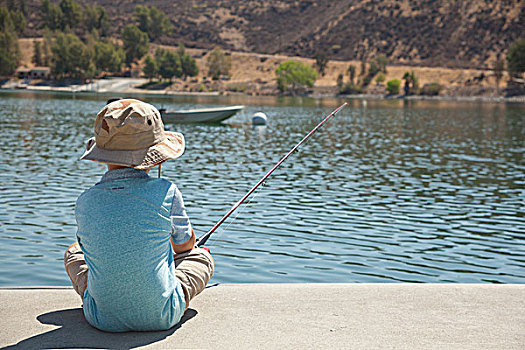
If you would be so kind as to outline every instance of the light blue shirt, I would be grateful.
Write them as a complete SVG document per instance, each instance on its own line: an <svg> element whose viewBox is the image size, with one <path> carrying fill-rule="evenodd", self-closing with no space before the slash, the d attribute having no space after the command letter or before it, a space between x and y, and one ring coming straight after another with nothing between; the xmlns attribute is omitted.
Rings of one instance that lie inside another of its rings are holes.
<svg viewBox="0 0 525 350"><path fill-rule="evenodd" d="M150 178L145 171L127 168L108 171L99 183L86 191L78 198L75 210L78 228L77 238L84 253L88 269L88 284L83 300L84 313L87 321L95 327L105 331L119 332L132 330L141 331L168 329L178 323L186 307L183 291L174 274L175 268L170 240L171 236L175 244L181 244L191 238L191 225L185 209L181 194L175 185L168 180Z"/></svg>

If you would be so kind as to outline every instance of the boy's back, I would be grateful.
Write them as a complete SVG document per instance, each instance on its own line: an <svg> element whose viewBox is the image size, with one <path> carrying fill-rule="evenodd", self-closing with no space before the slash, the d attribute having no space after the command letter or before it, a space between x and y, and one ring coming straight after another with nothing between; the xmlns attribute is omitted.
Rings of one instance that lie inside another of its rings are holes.
<svg viewBox="0 0 525 350"><path fill-rule="evenodd" d="M101 182L82 194L77 201L76 212L78 227L77 238L85 255L88 268L88 287L84 295L84 313L89 322L97 327L108 331L147 330L164 329L169 328L177 323L185 309L184 295L179 282L175 280L173 254L170 242L171 221L170 214L175 188L170 182L162 179L151 179L143 172L132 169L117 169L107 173ZM113 180L105 180L111 173ZM135 178L130 178L129 174L136 174ZM120 173L121 179L115 173Z"/></svg>

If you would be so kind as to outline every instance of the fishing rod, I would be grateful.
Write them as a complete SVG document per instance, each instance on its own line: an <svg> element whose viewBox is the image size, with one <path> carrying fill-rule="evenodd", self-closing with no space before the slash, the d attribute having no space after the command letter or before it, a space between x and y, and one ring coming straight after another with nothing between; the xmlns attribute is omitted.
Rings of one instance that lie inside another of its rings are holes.
<svg viewBox="0 0 525 350"><path fill-rule="evenodd" d="M272 174L288 157L296 151L301 144L302 144L314 133L326 122L334 116L340 110L348 104L346 102L340 106L333 111L327 116L314 128L282 158L279 162L258 181L256 185L251 188L239 201L232 206L229 210L211 229L197 240L197 246L202 246L209 238L212 234L241 204Z"/></svg>

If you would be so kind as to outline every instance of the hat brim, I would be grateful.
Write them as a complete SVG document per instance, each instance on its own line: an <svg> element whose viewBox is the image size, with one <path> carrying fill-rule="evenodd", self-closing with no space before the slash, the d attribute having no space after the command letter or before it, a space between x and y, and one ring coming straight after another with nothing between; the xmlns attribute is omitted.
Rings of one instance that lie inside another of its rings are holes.
<svg viewBox="0 0 525 350"><path fill-rule="evenodd" d="M184 153L185 147L185 143L184 136L180 133L165 131L166 139L146 149L134 150L107 150L97 147L94 137L88 140L86 152L79 158L82 160L90 160L110 164L126 166L141 169L147 169L155 166L169 159L175 159L179 157Z"/></svg>

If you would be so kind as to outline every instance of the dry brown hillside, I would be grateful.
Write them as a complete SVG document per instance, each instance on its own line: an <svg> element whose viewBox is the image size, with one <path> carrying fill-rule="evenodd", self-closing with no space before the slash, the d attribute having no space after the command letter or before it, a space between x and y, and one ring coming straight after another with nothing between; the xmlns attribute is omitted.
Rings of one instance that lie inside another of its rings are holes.
<svg viewBox="0 0 525 350"><path fill-rule="evenodd" d="M189 47L206 49L218 45L234 51L274 54L279 53L294 56L313 57L319 52L325 52L331 59L346 60L359 60L385 54L392 63L427 66L486 68L490 66L498 54L504 54L513 41L525 35L525 1L521 0L327 0L307 0L303 1L285 0L264 1L206 0L137 0L133 1L97 0L86 0L78 2L102 5L106 8L113 25L113 34L117 34L121 27L130 22L135 6L139 4L157 7L166 13L175 26L174 34L159 39L159 43L173 45L181 42ZM41 36L39 11L40 0L24 0L29 14L29 24L25 34L29 36ZM10 0L0 0L0 4L6 5Z"/></svg>

